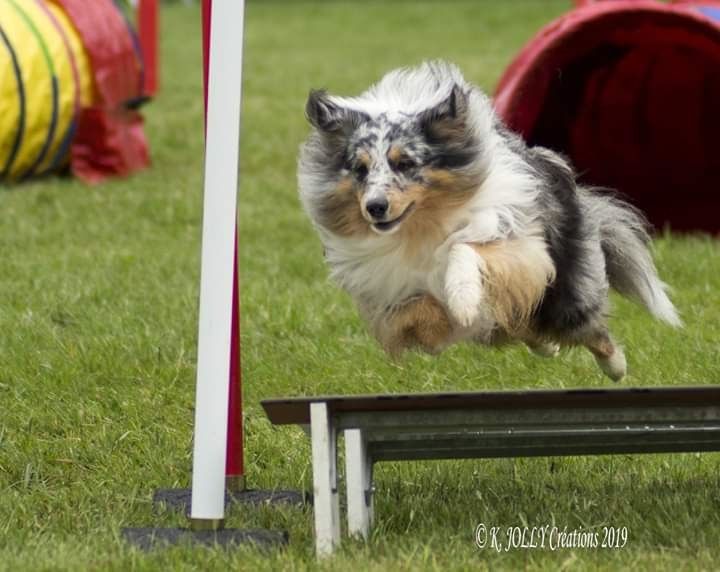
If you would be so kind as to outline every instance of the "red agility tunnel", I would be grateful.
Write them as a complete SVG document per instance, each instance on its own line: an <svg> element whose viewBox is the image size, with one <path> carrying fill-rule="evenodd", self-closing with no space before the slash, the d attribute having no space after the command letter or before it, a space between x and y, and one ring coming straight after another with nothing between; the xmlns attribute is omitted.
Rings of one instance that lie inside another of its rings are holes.
<svg viewBox="0 0 720 572"><path fill-rule="evenodd" d="M94 77L94 93L93 104L81 110L76 134L71 147L71 169L74 175L88 182L99 182L109 177L127 175L149 165L149 150L143 127L143 121L136 109L138 103L143 100L142 57L135 42L134 32L129 26L122 13L111 0L96 1L88 3L83 0L55 0L68 14L81 37L92 66Z"/></svg>
<svg viewBox="0 0 720 572"><path fill-rule="evenodd" d="M544 145L570 156L585 183L615 188L645 212L655 227L669 226L672 230L720 232L720 84L720 1L662 3L649 0L608 0L596 2L580 1L574 10L545 27L524 48L504 73L496 92L496 108L505 121L532 144Z"/></svg>
<svg viewBox="0 0 720 572"><path fill-rule="evenodd" d="M139 107L155 94L157 87L157 0L141 0L136 17L126 0L10 0L0 3L0 183L14 183L68 170L81 179L90 182L98 182L114 176L127 175L149 165L149 151Z"/></svg>

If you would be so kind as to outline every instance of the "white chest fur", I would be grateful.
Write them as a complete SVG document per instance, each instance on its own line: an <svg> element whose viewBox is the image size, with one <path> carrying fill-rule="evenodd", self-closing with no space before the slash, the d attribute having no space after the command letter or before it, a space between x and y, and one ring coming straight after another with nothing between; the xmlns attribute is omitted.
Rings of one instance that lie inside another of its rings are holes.
<svg viewBox="0 0 720 572"><path fill-rule="evenodd" d="M332 240L326 243L327 250L326 255L332 278L355 298L366 306L377 311L381 311L419 293L429 292L442 300L443 282L446 258L439 254L437 246L431 245L410 256L402 245L396 244L392 237L372 237L361 241Z"/></svg>

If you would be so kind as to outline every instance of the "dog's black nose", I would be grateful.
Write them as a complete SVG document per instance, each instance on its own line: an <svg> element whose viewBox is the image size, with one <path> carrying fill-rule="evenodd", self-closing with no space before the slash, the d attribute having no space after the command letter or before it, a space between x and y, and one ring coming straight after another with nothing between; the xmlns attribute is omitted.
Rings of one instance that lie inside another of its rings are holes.
<svg viewBox="0 0 720 572"><path fill-rule="evenodd" d="M375 219L380 219L384 217L387 212L389 205L387 199L374 199L366 204L366 209L369 215Z"/></svg>

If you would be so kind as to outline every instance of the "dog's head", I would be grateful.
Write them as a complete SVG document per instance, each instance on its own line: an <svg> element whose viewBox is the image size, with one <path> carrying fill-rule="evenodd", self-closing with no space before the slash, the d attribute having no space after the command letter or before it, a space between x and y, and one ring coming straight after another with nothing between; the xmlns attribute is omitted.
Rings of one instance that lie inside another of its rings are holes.
<svg viewBox="0 0 720 572"><path fill-rule="evenodd" d="M420 233L441 223L442 219L467 202L479 188L483 177L482 144L472 99L474 89L463 82L454 67L426 64L417 69L392 72L376 86L359 98L349 99L331 96L324 91L311 91L306 106L306 115L314 130L303 148L299 165L301 195L310 214L321 227L340 236L388 235L402 231Z"/></svg>

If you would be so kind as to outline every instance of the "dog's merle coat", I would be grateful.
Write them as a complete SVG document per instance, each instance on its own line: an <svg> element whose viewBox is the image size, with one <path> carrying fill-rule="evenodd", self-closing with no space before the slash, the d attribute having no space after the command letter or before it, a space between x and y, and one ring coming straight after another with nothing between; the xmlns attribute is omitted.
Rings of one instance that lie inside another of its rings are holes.
<svg viewBox="0 0 720 572"><path fill-rule="evenodd" d="M456 67L439 61L392 72L358 98L341 98L317 90L310 93L305 112L314 129L300 151L299 174L300 198L321 236L333 278L353 296L381 342L391 350L416 345L434 351L462 339L489 343L519 338L540 353L552 353L557 344L583 344L591 350L606 373L617 380L625 373L625 358L609 337L606 322L609 286L643 304L653 315L676 326L681 323L658 277L649 250L645 219L635 209L608 193L579 187L567 159L545 148L531 147L501 124L485 94L465 81Z"/></svg>

